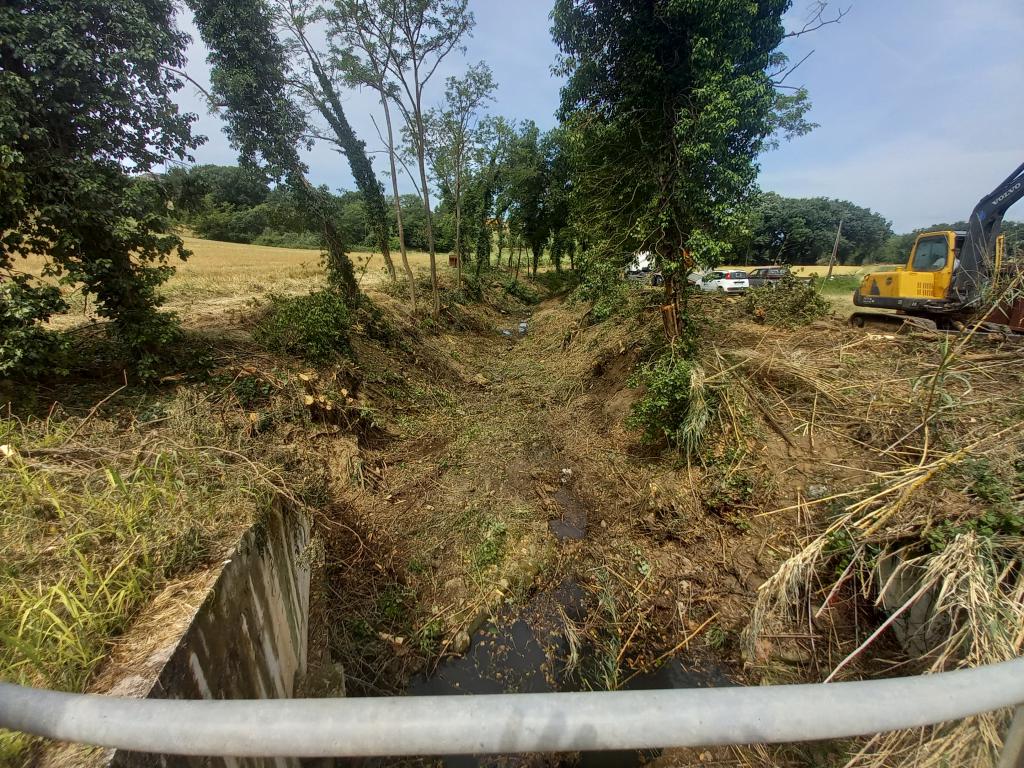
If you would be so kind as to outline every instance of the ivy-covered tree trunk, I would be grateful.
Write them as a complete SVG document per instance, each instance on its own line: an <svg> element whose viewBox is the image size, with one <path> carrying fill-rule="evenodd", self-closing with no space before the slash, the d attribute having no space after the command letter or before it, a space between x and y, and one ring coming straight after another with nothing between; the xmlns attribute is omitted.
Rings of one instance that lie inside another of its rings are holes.
<svg viewBox="0 0 1024 768"><path fill-rule="evenodd" d="M331 207L320 192L305 179L306 168L299 154L307 129L305 116L299 106L290 98L286 50L273 28L272 15L264 0L188 0L197 27L210 52L212 92L227 123L225 130L244 165L263 168L272 177L285 179L322 233L327 254L328 278L332 285L353 300L359 295L354 269L333 219Z"/></svg>
<svg viewBox="0 0 1024 768"><path fill-rule="evenodd" d="M390 229L388 213L382 187L373 170L371 161L366 153L365 143L358 138L347 119L339 94L315 56L311 54L306 41L301 39L309 54L310 65L324 97L316 100L318 110L331 127L337 143L346 156L357 187L364 197L367 214L390 279L396 279L396 273L390 252Z"/></svg>
<svg viewBox="0 0 1024 768"><path fill-rule="evenodd" d="M300 173L288 174L287 180L289 187L306 208L311 220L318 224L325 245L327 271L329 284L350 300L356 300L360 294L352 262L347 253L345 243L328 210L328 203L321 191L315 187Z"/></svg>

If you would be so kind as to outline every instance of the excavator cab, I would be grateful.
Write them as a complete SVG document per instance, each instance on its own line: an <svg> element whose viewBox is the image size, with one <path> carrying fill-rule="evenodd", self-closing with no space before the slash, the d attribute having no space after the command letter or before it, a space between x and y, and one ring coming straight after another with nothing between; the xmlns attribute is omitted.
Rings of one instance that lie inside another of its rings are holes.
<svg viewBox="0 0 1024 768"><path fill-rule="evenodd" d="M871 273L864 278L854 295L854 302L856 306L907 311L931 311L942 312L966 233L951 231L936 231L919 234L912 248L906 265L895 270Z"/></svg>
<svg viewBox="0 0 1024 768"><path fill-rule="evenodd" d="M924 316L946 314L955 307L950 297L954 274L960 267L960 254L966 238L966 231L934 231L919 234L912 248L906 265L895 270L871 273L864 277L853 298L856 306L898 310ZM996 242L994 263L991 270L994 288L1000 274L1005 244L1005 235L999 235Z"/></svg>

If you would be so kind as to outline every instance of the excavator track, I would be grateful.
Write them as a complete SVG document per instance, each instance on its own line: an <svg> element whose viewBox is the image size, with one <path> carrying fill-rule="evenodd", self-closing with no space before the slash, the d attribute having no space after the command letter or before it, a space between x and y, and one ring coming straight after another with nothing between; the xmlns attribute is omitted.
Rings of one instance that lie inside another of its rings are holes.
<svg viewBox="0 0 1024 768"><path fill-rule="evenodd" d="M849 319L849 324L854 327L878 330L888 330L895 333L906 332L912 330L916 330L938 334L945 333L944 329L940 330L936 322L930 319L906 315L878 312L854 312Z"/></svg>
<svg viewBox="0 0 1024 768"><path fill-rule="evenodd" d="M914 332L932 335L938 338L949 336L958 336L972 332L972 326L957 322L952 323L950 327L940 328L933 319L892 313L872 312L854 312L849 319L849 324L854 327L877 331L887 331L894 334L906 334ZM973 332L976 338L996 342L1007 342L1024 346L1024 334L1007 325L991 322L982 322Z"/></svg>

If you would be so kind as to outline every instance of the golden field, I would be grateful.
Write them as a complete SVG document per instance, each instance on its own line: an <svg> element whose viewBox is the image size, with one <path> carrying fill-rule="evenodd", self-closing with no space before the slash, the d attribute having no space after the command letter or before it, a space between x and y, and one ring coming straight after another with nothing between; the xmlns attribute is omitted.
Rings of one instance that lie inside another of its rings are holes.
<svg viewBox="0 0 1024 768"><path fill-rule="evenodd" d="M186 317L204 309L223 310L242 305L269 294L294 294L313 290L324 285L325 275L319 250L284 248L215 241L183 236L184 246L193 253L186 262L172 261L177 271L160 289L166 307ZM350 253L361 285L369 287L382 281L385 276L383 260L379 253L357 251ZM81 293L73 292L67 296L71 309L65 316L53 318L56 326L73 325L92 313ZM429 270L429 254L411 250L408 254L412 268L417 272ZM21 262L19 269L39 275L44 265L43 258L32 256ZM439 270L447 268L447 254L437 254ZM401 275L401 256L397 251L392 256Z"/></svg>

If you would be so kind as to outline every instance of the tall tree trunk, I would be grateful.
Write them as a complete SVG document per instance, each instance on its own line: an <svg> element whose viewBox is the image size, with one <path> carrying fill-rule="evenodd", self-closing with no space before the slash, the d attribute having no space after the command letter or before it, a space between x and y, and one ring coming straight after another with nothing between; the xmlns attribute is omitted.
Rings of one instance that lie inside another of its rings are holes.
<svg viewBox="0 0 1024 768"><path fill-rule="evenodd" d="M420 143L418 149L418 160L421 182L423 186L423 197L425 212L431 280L433 314L436 318L440 313L440 300L437 277L435 244L433 230L432 216L426 171L423 144L423 131L420 127Z"/></svg>
<svg viewBox="0 0 1024 768"><path fill-rule="evenodd" d="M455 217L456 221L455 238L455 247L457 259L457 290L461 291L462 285L462 265L463 253L461 235L461 188L460 179L461 169L457 164L456 170L455 191Z"/></svg>
<svg viewBox="0 0 1024 768"><path fill-rule="evenodd" d="M502 218L499 214L496 218L497 226L497 266L500 268L503 263L503 252L505 241L504 223Z"/></svg>
<svg viewBox="0 0 1024 768"><path fill-rule="evenodd" d="M321 230L327 251L326 261L329 281L333 287L341 291L346 298L356 300L359 296L359 290L355 275L354 267L346 251L344 242L331 217L322 193L309 182L302 173L294 170L287 175L288 185L306 210L314 217Z"/></svg>
<svg viewBox="0 0 1024 768"><path fill-rule="evenodd" d="M435 244L425 157L425 132L422 111L422 99L418 65L414 59L413 66L413 76L416 90L413 116L415 125L417 158L425 212L431 280L432 298L432 315L437 318L440 314L440 299L437 276Z"/></svg>
<svg viewBox="0 0 1024 768"><path fill-rule="evenodd" d="M540 254L543 246L539 243L531 243L532 257L532 269L533 277L536 278L538 270Z"/></svg>
<svg viewBox="0 0 1024 768"><path fill-rule="evenodd" d="M519 245L515 271L515 280L518 281L518 276L520 271L522 259L523 244L520 241Z"/></svg>
<svg viewBox="0 0 1024 768"><path fill-rule="evenodd" d="M388 101L382 84L380 89L382 105L384 109L388 142L388 147L394 204L397 226L397 232L402 263L409 284L410 296L414 314L417 308L417 298L415 280L408 258L407 250L404 238L404 227L400 196L397 180L397 172L393 128Z"/></svg>
<svg viewBox="0 0 1024 768"><path fill-rule="evenodd" d="M363 142L359 140L347 119L339 96L330 79L305 41L301 38L311 64L311 68L326 98L317 102L318 108L333 130L338 144L345 154L357 186L364 196L367 212L390 279L396 279L395 268L390 253L390 236L387 209L382 187L374 173Z"/></svg>

